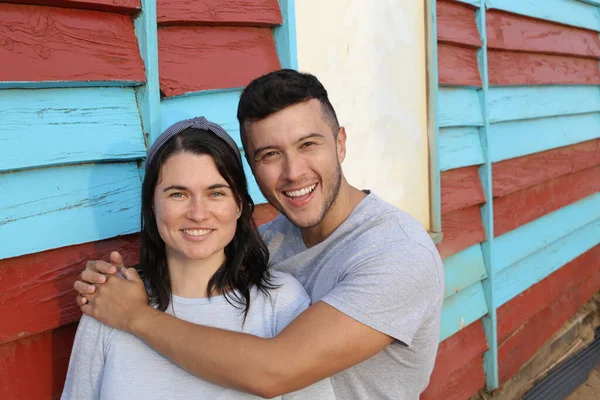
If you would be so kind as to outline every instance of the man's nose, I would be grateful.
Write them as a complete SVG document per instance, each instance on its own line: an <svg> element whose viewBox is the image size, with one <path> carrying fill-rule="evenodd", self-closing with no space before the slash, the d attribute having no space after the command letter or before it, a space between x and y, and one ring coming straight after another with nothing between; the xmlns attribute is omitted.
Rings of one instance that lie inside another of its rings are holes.
<svg viewBox="0 0 600 400"><path fill-rule="evenodd" d="M285 159L284 172L285 178L290 181L297 181L301 179L305 173L306 167L305 163L302 157L295 155L288 155Z"/></svg>

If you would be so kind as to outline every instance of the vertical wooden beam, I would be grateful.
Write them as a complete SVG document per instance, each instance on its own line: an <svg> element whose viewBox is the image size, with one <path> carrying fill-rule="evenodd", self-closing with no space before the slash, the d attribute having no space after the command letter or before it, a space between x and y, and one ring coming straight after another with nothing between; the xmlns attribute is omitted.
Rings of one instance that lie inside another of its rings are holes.
<svg viewBox="0 0 600 400"><path fill-rule="evenodd" d="M485 160L484 164L480 166L479 171L486 200L481 209L482 219L487 240L481 244L488 278L483 281L484 292L488 306L488 315L483 318L484 327L489 349L484 355L484 366L486 378L486 386L489 391L499 387L498 360L497 320L496 309L496 300L494 290L494 269L492 265L494 249L493 202L492 174L492 162L489 135L489 127L490 123L488 101L489 84L486 24L486 6L484 2L477 12L476 16L482 42L482 46L478 54L482 83L482 88L480 92L480 99L483 112L484 124L480 129L480 137Z"/></svg>
<svg viewBox="0 0 600 400"><path fill-rule="evenodd" d="M279 3L283 20L282 24L274 29L275 42L278 55L280 62L282 68L298 69L297 47L296 30L295 5L295 0L279 0Z"/></svg>
<svg viewBox="0 0 600 400"><path fill-rule="evenodd" d="M147 147L160 135L160 90L159 81L158 58L157 22L156 7L156 1L152 0L142 0L142 10L135 20L134 24L141 56L144 62L146 75L146 80L145 84L137 88L136 91L144 135L144 137Z"/></svg>
<svg viewBox="0 0 600 400"><path fill-rule="evenodd" d="M428 130L430 181L430 232L435 243L441 242L442 238L441 209L441 190L439 160L439 127L437 119L438 109L438 93L439 89L438 76L437 16L436 9L436 0L427 0L426 9L427 37L427 56L428 92Z"/></svg>

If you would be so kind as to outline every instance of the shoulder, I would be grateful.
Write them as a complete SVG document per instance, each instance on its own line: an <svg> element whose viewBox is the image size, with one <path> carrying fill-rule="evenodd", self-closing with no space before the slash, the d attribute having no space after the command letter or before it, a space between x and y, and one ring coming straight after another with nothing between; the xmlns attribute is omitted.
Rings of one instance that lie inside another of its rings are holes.
<svg viewBox="0 0 600 400"><path fill-rule="evenodd" d="M273 220L269 222L258 227L259 233L265 241L274 236L285 232L291 229L293 226L289 220L284 216L278 213L278 216Z"/></svg>
<svg viewBox="0 0 600 400"><path fill-rule="evenodd" d="M271 270L271 281L276 288L272 290L272 296L286 302L298 301L301 302L309 300L308 294L304 288L299 282L298 280L291 275L287 273L279 271Z"/></svg>

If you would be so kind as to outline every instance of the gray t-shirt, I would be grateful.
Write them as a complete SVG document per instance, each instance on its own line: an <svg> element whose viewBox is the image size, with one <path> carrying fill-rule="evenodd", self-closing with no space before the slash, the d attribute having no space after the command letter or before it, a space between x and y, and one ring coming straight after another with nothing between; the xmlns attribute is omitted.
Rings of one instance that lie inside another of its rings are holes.
<svg viewBox="0 0 600 400"><path fill-rule="evenodd" d="M348 218L324 241L308 249L303 242L300 230L281 215L259 229L270 250L270 264L273 269L292 274L306 289L313 302L323 301L356 320L396 339L387 348L363 362L331 377L337 399L391 399L414 400L427 387L438 347L444 286L444 274L442 262L436 249L428 234L416 220L371 193L361 201Z"/></svg>
<svg viewBox="0 0 600 400"><path fill-rule="evenodd" d="M84 400L101 399L111 400L128 399L174 399L178 400L195 399L259 399L254 396L218 386L193 376L156 352L135 336L110 328L91 318L84 315L80 322L75 339L62 399ZM251 290L251 304L245 323L242 328L242 315L239 309L228 303L223 295L210 298L184 298L175 296L167 312L185 321L235 331L243 332L263 337L272 337L279 333L284 327L309 306L310 300L301 285L290 275L273 271L273 282L282 286L270 291L270 298L255 288ZM284 395L283 399L290 400L335 399L330 381L326 379L300 391Z"/></svg>

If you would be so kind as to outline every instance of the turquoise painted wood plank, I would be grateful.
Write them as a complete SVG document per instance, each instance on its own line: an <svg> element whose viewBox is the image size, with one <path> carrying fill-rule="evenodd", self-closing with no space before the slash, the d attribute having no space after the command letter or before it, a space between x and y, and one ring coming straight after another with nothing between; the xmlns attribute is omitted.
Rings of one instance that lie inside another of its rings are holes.
<svg viewBox="0 0 600 400"><path fill-rule="evenodd" d="M441 325L440 342L451 336L472 323L478 320L488 312L482 285L480 281L444 300L441 321Z"/></svg>
<svg viewBox="0 0 600 400"><path fill-rule="evenodd" d="M481 130L480 139L485 162L478 170L480 175L485 196L488 201L481 206L481 216L487 240L481 244L481 248L488 278L481 283L489 312L482 320L485 332L488 349L484 354L484 367L486 383L486 388L489 392L499 387L499 362L497 326L498 325L496 303L496 294L494 289L495 275L492 264L496 249L494 245L494 210L492 182L492 161L491 154L489 96L490 90L489 86L488 53L486 3L476 12L476 18L478 29L481 35L482 47L478 52L478 61L482 75L481 99L483 106L483 117L484 125Z"/></svg>
<svg viewBox="0 0 600 400"><path fill-rule="evenodd" d="M498 122L575 114L600 112L600 88L596 86L532 86L530 87L500 87L490 88L488 98L489 104L490 122Z"/></svg>
<svg viewBox="0 0 600 400"><path fill-rule="evenodd" d="M439 131L439 167L441 171L467 166L483 164L484 160L479 134L479 129L475 127L457 127L455 128L441 128Z"/></svg>
<svg viewBox="0 0 600 400"><path fill-rule="evenodd" d="M600 31L600 14L596 6L575 0L485 0L489 9L497 9L514 13L574 26L593 30Z"/></svg>
<svg viewBox="0 0 600 400"><path fill-rule="evenodd" d="M480 0L458 0L456 1L472 5L478 7L481 5Z"/></svg>
<svg viewBox="0 0 600 400"><path fill-rule="evenodd" d="M487 276L480 244L477 244L449 257L444 260L445 282L445 290L444 299L452 296L477 282L486 278Z"/></svg>
<svg viewBox="0 0 600 400"><path fill-rule="evenodd" d="M142 86L137 88L136 90L144 134L150 144L160 135L160 95L157 30L156 0L142 0L142 10L135 19L134 23L135 31L141 56L143 60L146 74L146 83Z"/></svg>
<svg viewBox="0 0 600 400"><path fill-rule="evenodd" d="M598 0L578 0L578 1L590 4L597 6L600 6L600 1Z"/></svg>
<svg viewBox="0 0 600 400"><path fill-rule="evenodd" d="M572 260L600 243L600 218L576 231L571 233L534 254L522 260L499 273L496 281L498 297L498 308L533 285L539 282Z"/></svg>
<svg viewBox="0 0 600 400"><path fill-rule="evenodd" d="M494 271L499 272L507 268L511 265L540 250L555 242L561 238L587 225L592 221L600 218L600 193L596 193L583 199L544 216L505 234L495 238L495 246L497 250L494 255Z"/></svg>
<svg viewBox="0 0 600 400"><path fill-rule="evenodd" d="M44 81L40 82L18 81L0 81L0 89L36 89L59 88L71 88L114 87L132 87L140 85L144 83L140 81Z"/></svg>
<svg viewBox="0 0 600 400"><path fill-rule="evenodd" d="M208 119L220 125L233 137L237 144L241 147L241 142L239 134L239 126L236 116L237 108L242 89L238 88L237 89L214 91L199 92L191 95L169 98L161 102L161 131L165 130L168 126L178 121L198 116L204 116Z"/></svg>
<svg viewBox="0 0 600 400"><path fill-rule="evenodd" d="M483 119L481 105L477 89L461 88L455 88L443 87L439 89L439 114L438 119L439 127L464 126L483 126Z"/></svg>
<svg viewBox="0 0 600 400"><path fill-rule="evenodd" d="M0 196L0 259L76 244L94 241L129 233L139 230L139 207L141 186L140 175L136 162L128 163L107 163L48 168L0 174L0 193L11 194L10 196Z"/></svg>
<svg viewBox="0 0 600 400"><path fill-rule="evenodd" d="M279 0L279 3L283 21L282 25L275 28L274 33L276 48L281 66L283 68L298 69L297 47L296 28L295 5L295 0Z"/></svg>
<svg viewBox="0 0 600 400"><path fill-rule="evenodd" d="M490 124L489 135L492 161L495 162L578 143L600 137L600 113L585 114L508 122Z"/></svg>
<svg viewBox="0 0 600 400"><path fill-rule="evenodd" d="M103 160L125 160L145 157L146 152L135 95L133 88L89 88L81 89L0 90L0 171L4 171L52 165Z"/></svg>

